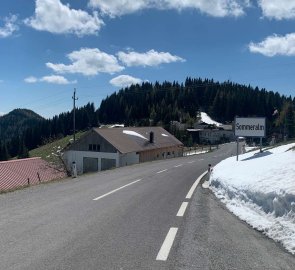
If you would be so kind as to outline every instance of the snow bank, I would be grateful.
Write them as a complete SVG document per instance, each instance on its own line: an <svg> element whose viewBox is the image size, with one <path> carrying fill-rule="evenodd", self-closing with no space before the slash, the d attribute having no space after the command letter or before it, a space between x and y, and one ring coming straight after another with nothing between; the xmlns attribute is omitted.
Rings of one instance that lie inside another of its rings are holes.
<svg viewBox="0 0 295 270"><path fill-rule="evenodd" d="M240 155L240 161L236 162L236 157L232 157L225 160L215 166L210 178L210 187L217 197L221 199L226 205L228 209L240 218L248 223L254 228L262 232L269 237L283 244L288 251L295 255L295 155L295 150L289 150L294 144L287 145L267 150L266 148L262 154L257 151Z"/></svg>
<svg viewBox="0 0 295 270"><path fill-rule="evenodd" d="M223 125L222 124L217 122L212 119L211 118L211 117L206 114L208 113L202 112L201 113L201 121L202 121L207 124L210 125L216 124L214 125L219 126Z"/></svg>

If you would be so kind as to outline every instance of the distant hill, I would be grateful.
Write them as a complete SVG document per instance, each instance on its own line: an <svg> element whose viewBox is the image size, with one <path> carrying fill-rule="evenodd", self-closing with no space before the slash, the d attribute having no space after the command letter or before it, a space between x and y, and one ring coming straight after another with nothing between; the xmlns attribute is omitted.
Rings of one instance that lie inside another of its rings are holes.
<svg viewBox="0 0 295 270"><path fill-rule="evenodd" d="M0 117L0 140L8 140L12 138L13 137L17 137L22 135L27 129L27 128L31 128L35 127L39 123L45 119L33 111L26 109L16 109L5 115Z"/></svg>

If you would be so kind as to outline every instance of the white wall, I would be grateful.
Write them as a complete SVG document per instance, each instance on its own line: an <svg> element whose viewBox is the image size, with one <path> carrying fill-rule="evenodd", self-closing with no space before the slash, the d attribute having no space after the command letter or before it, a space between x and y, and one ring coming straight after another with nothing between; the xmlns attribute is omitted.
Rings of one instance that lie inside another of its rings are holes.
<svg viewBox="0 0 295 270"><path fill-rule="evenodd" d="M120 167L125 166L131 165L134 164L138 164L139 162L139 154L134 153L136 152L131 152L133 153L120 154Z"/></svg>
<svg viewBox="0 0 295 270"><path fill-rule="evenodd" d="M66 151L63 155L63 160L64 160L68 170L71 171L72 162L76 161L77 170L78 174L82 174L83 172L83 158L86 157L94 158L98 158L98 169L100 172L101 168L101 158L115 159L116 161L116 167L120 166L119 162L119 158L120 156L119 152L115 153L98 152L82 151L77 151L69 150L71 151Z"/></svg>

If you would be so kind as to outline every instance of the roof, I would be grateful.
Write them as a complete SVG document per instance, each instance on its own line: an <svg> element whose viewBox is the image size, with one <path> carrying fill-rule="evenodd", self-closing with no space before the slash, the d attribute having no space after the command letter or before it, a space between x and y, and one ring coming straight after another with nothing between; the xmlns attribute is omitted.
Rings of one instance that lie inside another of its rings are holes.
<svg viewBox="0 0 295 270"><path fill-rule="evenodd" d="M40 182L44 182L65 177L66 173L58 170L52 166L47 162L38 157L36 158L32 158L13 160L0 162L0 190L6 190L15 188L29 184L28 183L28 178L30 183L31 184L35 184L39 183L39 176L40 178Z"/></svg>
<svg viewBox="0 0 295 270"><path fill-rule="evenodd" d="M171 134L161 127L126 127L122 128L94 128L93 130L101 136L116 148L120 153L139 152L143 151L169 147L178 146L182 146L183 144ZM149 143L150 132L154 132L154 143Z"/></svg>

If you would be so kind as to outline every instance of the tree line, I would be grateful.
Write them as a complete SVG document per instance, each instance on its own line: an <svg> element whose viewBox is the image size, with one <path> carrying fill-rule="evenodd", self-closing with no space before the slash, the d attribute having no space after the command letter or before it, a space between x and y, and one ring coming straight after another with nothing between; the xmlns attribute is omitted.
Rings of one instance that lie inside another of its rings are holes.
<svg viewBox="0 0 295 270"><path fill-rule="evenodd" d="M94 126L118 123L128 126L138 126L161 125L180 139L184 141L189 139L185 133L171 129L170 121L177 121L192 126L199 116L198 112L203 111L208 113L214 120L224 123L233 121L235 116L267 117L267 136L274 133L287 134L290 138L295 138L295 120L294 113L295 99L290 96L281 95L277 92L269 91L248 85L237 84L229 81L221 83L213 80L187 77L184 83L172 82L155 83L145 82L122 89L112 94L101 101L100 106L97 110L92 102L76 110L76 130L86 130ZM28 151L53 139L60 138L73 133L73 111L58 114L49 120L38 117L32 112L33 117L28 117L28 121L15 126L15 118L12 125L7 124L9 120L3 125L4 116L0 118L0 160L6 160L10 157L26 157Z"/></svg>

